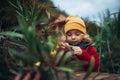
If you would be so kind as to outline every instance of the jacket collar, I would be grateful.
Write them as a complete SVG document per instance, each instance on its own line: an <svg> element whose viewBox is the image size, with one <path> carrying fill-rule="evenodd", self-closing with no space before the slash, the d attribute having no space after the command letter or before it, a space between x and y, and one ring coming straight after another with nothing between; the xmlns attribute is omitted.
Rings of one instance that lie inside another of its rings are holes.
<svg viewBox="0 0 120 80"><path fill-rule="evenodd" d="M81 41L83 42L80 42L76 45L73 46L78 46L83 49L85 49L93 43L91 42L87 42ZM70 45L72 45L71 43Z"/></svg>

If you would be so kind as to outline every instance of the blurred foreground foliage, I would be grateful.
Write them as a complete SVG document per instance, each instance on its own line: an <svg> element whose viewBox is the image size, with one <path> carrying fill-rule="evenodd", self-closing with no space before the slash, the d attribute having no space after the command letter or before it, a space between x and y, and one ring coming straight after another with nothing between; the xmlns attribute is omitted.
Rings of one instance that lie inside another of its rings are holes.
<svg viewBox="0 0 120 80"><path fill-rule="evenodd" d="M15 0L17 1L15 1L13 0L8 2L16 9L17 16L18 26L17 26L11 30L7 31L1 31L0 34L1 43L3 40L3 44L1 46L3 51L1 52L0 57L2 61L0 64L4 69L6 74L4 75L2 70L0 73L0 79L5 80L13 80L13 76L14 76L20 73L24 73L28 71L33 72L39 72L41 75L41 79L39 80L54 80L63 79L70 80L70 75L74 72L74 68L76 67L80 67L80 66L85 64L84 62L78 61L74 61L70 63L66 64L67 60L69 60L72 55L71 52L69 52L63 57L61 56L65 53L62 51L56 54L58 55L53 55L50 53L58 48L56 48L57 44L57 37L59 33L56 33L52 26L54 26L49 24L50 17L48 9L44 5L40 4L40 2L36 0L25 0L27 1L21 0ZM91 65L86 74L84 78L85 79L89 76L92 70L94 63L94 59L95 58L91 59ZM61 70L65 75L61 77L62 76L58 77L57 75ZM59 65L56 64L59 63L60 60L61 61ZM39 30L35 30L38 28L39 26ZM50 5L49 8L51 7ZM63 60L60 59L62 58Z"/></svg>

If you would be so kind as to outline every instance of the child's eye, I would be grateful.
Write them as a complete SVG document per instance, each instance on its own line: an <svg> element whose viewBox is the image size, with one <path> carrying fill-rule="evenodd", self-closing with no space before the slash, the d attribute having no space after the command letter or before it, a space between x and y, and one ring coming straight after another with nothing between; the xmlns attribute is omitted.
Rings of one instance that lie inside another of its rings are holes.
<svg viewBox="0 0 120 80"><path fill-rule="evenodd" d="M73 34L68 33L67 36L71 36Z"/></svg>
<svg viewBox="0 0 120 80"><path fill-rule="evenodd" d="M76 37L77 36L81 35L81 33L76 33Z"/></svg>

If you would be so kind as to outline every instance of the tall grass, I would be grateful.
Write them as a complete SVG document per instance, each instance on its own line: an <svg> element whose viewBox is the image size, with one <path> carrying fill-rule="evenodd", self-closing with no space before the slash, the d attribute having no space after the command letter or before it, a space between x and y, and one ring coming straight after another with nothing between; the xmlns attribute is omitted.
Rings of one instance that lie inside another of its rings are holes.
<svg viewBox="0 0 120 80"><path fill-rule="evenodd" d="M100 57L101 59L101 63L100 70L106 72L111 73L115 73L119 74L120 72L120 65L119 60L120 62L119 58L120 56L119 52L120 54L120 40L119 42L120 38L119 32L120 27L119 29L120 23L120 11L116 12L117 13L112 13L108 10L105 11L107 12L103 14L101 18L101 24L103 25L100 25L101 30L100 28L99 31L95 37L94 36L95 41L97 44L96 46L99 52Z"/></svg>

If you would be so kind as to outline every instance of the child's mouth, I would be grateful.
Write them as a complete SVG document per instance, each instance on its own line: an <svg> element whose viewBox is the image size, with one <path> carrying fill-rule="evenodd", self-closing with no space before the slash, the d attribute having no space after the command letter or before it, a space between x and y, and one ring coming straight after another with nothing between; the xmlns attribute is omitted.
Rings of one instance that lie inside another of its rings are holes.
<svg viewBox="0 0 120 80"><path fill-rule="evenodd" d="M73 45L76 45L78 43L76 42L72 42Z"/></svg>

